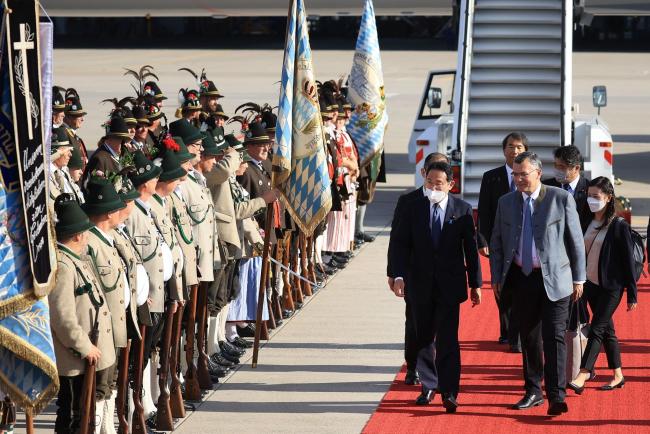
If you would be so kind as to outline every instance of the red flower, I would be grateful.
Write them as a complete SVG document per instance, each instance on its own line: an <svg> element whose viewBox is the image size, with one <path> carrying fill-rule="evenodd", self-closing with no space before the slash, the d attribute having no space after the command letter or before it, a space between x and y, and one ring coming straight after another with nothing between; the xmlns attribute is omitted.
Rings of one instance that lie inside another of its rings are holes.
<svg viewBox="0 0 650 434"><path fill-rule="evenodd" d="M176 152L180 150L180 145L169 135L167 135L163 140L162 142L166 149L169 150Z"/></svg>

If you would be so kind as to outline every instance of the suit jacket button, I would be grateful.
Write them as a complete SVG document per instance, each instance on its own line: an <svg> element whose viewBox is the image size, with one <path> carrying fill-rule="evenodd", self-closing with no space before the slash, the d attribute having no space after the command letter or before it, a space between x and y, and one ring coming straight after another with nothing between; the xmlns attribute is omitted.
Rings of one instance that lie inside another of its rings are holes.
<svg viewBox="0 0 650 434"><path fill-rule="evenodd" d="M111 329L107 329L107 333L110 333L111 331Z"/></svg>
<svg viewBox="0 0 650 434"><path fill-rule="evenodd" d="M120 304L124 304L124 300L120 300Z"/></svg>
<svg viewBox="0 0 650 434"><path fill-rule="evenodd" d="M161 273L164 271L161 269L159 269L159 272Z"/></svg>
<svg viewBox="0 0 650 434"><path fill-rule="evenodd" d="M159 253L158 256L161 257L162 257L162 253Z"/></svg>
<svg viewBox="0 0 650 434"><path fill-rule="evenodd" d="M107 316L108 312L104 311L104 315Z"/></svg>

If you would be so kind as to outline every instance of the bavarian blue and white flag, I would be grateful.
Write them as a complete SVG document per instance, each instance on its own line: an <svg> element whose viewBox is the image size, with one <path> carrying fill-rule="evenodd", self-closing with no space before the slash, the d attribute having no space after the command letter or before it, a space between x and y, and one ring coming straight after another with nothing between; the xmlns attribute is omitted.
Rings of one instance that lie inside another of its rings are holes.
<svg viewBox="0 0 650 434"><path fill-rule="evenodd" d="M281 199L303 233L309 236L320 222L325 218L331 207L331 182L328 171L322 122L318 100L317 88L312 67L312 55L310 46L303 0L292 0L288 18L277 124L273 158L274 184L282 193Z"/></svg>
<svg viewBox="0 0 650 434"><path fill-rule="evenodd" d="M348 92L347 99L355 106L346 129L355 142L359 151L360 166L367 164L382 151L383 147L384 134L388 120L385 97L383 75L374 10L372 0L366 0L348 84Z"/></svg>
<svg viewBox="0 0 650 434"><path fill-rule="evenodd" d="M38 200L45 197L36 186L43 185L45 172L37 168L34 177L21 182L19 158L21 149L17 149L10 75L19 72L25 74L24 64L12 59L15 67L9 68L9 51L4 36L13 41L24 39L24 46L31 50L39 49L37 33L28 29L36 29L38 17L35 2L10 1L9 6L14 12L8 17L4 12L6 3L0 4L0 14L3 18L0 45L2 56L0 60L0 159L0 389L11 397L14 402L28 414L36 414L49 403L58 391L59 384L49 318L49 307L46 298L40 298L49 291L50 283L38 284L35 280L31 265L29 236L26 228L23 195L40 207L46 206ZM26 33L8 35L8 23L26 28ZM35 75L31 76L32 91L35 96L38 91L38 64L36 63ZM50 261L55 261L53 248L47 252ZM50 232L48 224L45 232ZM21 92L19 98L25 98Z"/></svg>

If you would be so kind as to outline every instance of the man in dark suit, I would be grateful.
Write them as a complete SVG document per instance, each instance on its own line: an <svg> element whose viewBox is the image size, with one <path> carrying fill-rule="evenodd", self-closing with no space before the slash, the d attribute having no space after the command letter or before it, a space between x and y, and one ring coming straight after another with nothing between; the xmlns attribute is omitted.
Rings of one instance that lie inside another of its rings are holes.
<svg viewBox="0 0 650 434"><path fill-rule="evenodd" d="M573 145L557 147L554 152L554 176L544 181L544 184L564 189L573 195L580 220L582 230L585 231L591 219L592 214L587 203L588 189L589 180L580 174L583 160L579 149Z"/></svg>
<svg viewBox="0 0 650 434"><path fill-rule="evenodd" d="M481 183L478 205L478 239L479 253L484 257L489 257L489 247L498 201L501 196L516 190L512 174L512 168L514 160L519 154L528 150L528 140L524 133L512 132L502 140L502 147L505 160L505 164L484 173ZM502 344L509 343L511 352L520 352L519 330L514 319L511 314L511 299L507 290L497 304L499 313L500 333L498 342Z"/></svg>
<svg viewBox="0 0 650 434"><path fill-rule="evenodd" d="M416 327L418 350L417 369L422 385L422 392L416 400L416 405L428 405L437 390L441 391L444 406L449 413L456 412L460 378L460 350L458 334L460 303L467 301L468 279L473 306L479 304L481 299L481 274L476 241L476 234L471 205L448 194L453 186L451 167L445 163L433 163L428 166L424 185L426 194L405 204L395 227L393 269L395 276L393 291L399 297L408 297ZM430 346L435 343L435 360Z"/></svg>
<svg viewBox="0 0 650 434"><path fill-rule="evenodd" d="M513 310L520 320L520 332L523 354L523 364L525 396L512 407L521 410L543 404L541 382L544 377L546 394L550 402L547 413L551 415L559 415L569 410L565 402L566 388L566 364L567 352L564 338L569 314L570 297L580 298L586 276L585 246L574 199L566 190L541 184L542 164L536 153L524 152L516 158L513 167L513 174L518 190L503 196L499 201L490 246L490 262L493 288L498 297L501 287L508 286L513 294Z"/></svg>
<svg viewBox="0 0 650 434"><path fill-rule="evenodd" d="M405 298L405 324L404 355L407 367L405 379L405 384L410 385L416 385L420 384L419 378L416 370L416 366L418 350L416 337L415 324L411 313L411 309L407 298ZM394 211L394 215L391 224L391 233L387 255L387 278L389 288L392 292L395 276L393 269L394 255L395 252L393 240L394 228L397 227L400 213L412 200L424 197L425 191L425 187L423 186L400 196ZM442 153L435 152L427 155L424 161L423 168L421 169L422 177L426 179L426 167L433 162L440 162L449 163L449 159Z"/></svg>
<svg viewBox="0 0 650 434"><path fill-rule="evenodd" d="M87 184L91 176L95 172L100 172L105 175L112 173L117 173L123 168L120 160L122 153L122 144L129 142L131 138L128 132L128 128L124 119L120 116L113 116L110 121L107 132L103 140L103 142L93 154L85 168L83 186Z"/></svg>

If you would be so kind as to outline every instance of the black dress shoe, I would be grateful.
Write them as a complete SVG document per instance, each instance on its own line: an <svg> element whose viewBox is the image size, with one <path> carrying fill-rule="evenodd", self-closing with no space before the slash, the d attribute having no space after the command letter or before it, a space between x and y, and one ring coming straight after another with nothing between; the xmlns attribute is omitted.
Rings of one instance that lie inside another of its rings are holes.
<svg viewBox="0 0 650 434"><path fill-rule="evenodd" d="M235 365L239 365L240 363L240 358L227 353L222 350L220 354L224 359L229 361Z"/></svg>
<svg viewBox="0 0 650 434"><path fill-rule="evenodd" d="M427 389L423 387L421 393L417 398L415 402L416 405L421 406L428 405L434 397L435 395L435 391L433 390Z"/></svg>
<svg viewBox="0 0 650 434"><path fill-rule="evenodd" d="M623 378L620 382L612 386L608 384L604 385L600 387L600 390L605 391L611 391L615 389L621 389L624 387L625 383L625 379Z"/></svg>
<svg viewBox="0 0 650 434"><path fill-rule="evenodd" d="M513 353L522 353L522 350L520 345L510 345L510 352Z"/></svg>
<svg viewBox="0 0 650 434"><path fill-rule="evenodd" d="M407 370L407 372L405 378L405 384L408 385L419 385L420 383L419 375L418 375L417 371L413 370Z"/></svg>
<svg viewBox="0 0 650 434"><path fill-rule="evenodd" d="M372 242L374 241L376 237L365 233L360 233L358 237L360 239L364 241L365 242Z"/></svg>
<svg viewBox="0 0 650 434"><path fill-rule="evenodd" d="M301 302L294 302L294 305L296 309L301 309L303 307L303 303Z"/></svg>
<svg viewBox="0 0 650 434"><path fill-rule="evenodd" d="M243 349L253 348L253 343L250 342L245 340L238 336L236 336L234 340L231 343L231 344Z"/></svg>
<svg viewBox="0 0 650 434"><path fill-rule="evenodd" d="M498 342L500 344L507 344L508 342L508 338L506 337L499 337Z"/></svg>
<svg viewBox="0 0 650 434"><path fill-rule="evenodd" d="M350 260L351 259L341 254L336 254L332 256L332 259L342 264L347 265L349 262Z"/></svg>
<svg viewBox="0 0 650 434"><path fill-rule="evenodd" d="M219 345L222 350L222 352L225 352L230 355L238 358L244 355L246 351L242 349L236 347L228 342L224 341L219 341Z"/></svg>
<svg viewBox="0 0 650 434"><path fill-rule="evenodd" d="M289 318L293 315L294 311L290 309L284 309L282 312L282 316L284 319L288 319Z"/></svg>
<svg viewBox="0 0 650 434"><path fill-rule="evenodd" d="M530 408L542 405L544 401L543 397L538 395L530 394L526 394L522 399L511 407L512 409L521 410Z"/></svg>
<svg viewBox="0 0 650 434"><path fill-rule="evenodd" d="M547 411L547 414L550 415L555 416L563 414L568 412L568 407L565 401L557 401L555 402L551 402Z"/></svg>
<svg viewBox="0 0 650 434"><path fill-rule="evenodd" d="M574 391L577 395L581 395L584 391L585 387L584 385L580 387L575 384L572 382L571 382L567 384L567 388L568 388Z"/></svg>
<svg viewBox="0 0 650 434"><path fill-rule="evenodd" d="M214 383L214 378L221 378L225 377L229 370L228 368L215 363L209 362L208 367L209 373L211 376Z"/></svg>
<svg viewBox="0 0 650 434"><path fill-rule="evenodd" d="M446 410L446 413L455 413L458 406L458 403L455 396L452 394L443 394L443 406Z"/></svg>
<svg viewBox="0 0 650 434"><path fill-rule="evenodd" d="M214 363L230 368L236 364L224 358L221 353L214 353L214 354L210 356L210 360Z"/></svg>
<svg viewBox="0 0 650 434"><path fill-rule="evenodd" d="M351 259L354 255L352 252L348 251L344 252L335 253L334 256L338 261L338 258L348 259L347 260Z"/></svg>
<svg viewBox="0 0 650 434"><path fill-rule="evenodd" d="M335 269L342 269L346 267L347 265L347 263L342 263L338 261L333 257L332 257L329 262L326 263L326 265Z"/></svg>
<svg viewBox="0 0 650 434"><path fill-rule="evenodd" d="M254 337L255 333L255 325L252 323L248 323L246 327L240 328L238 326L237 333L238 335L242 337Z"/></svg>

